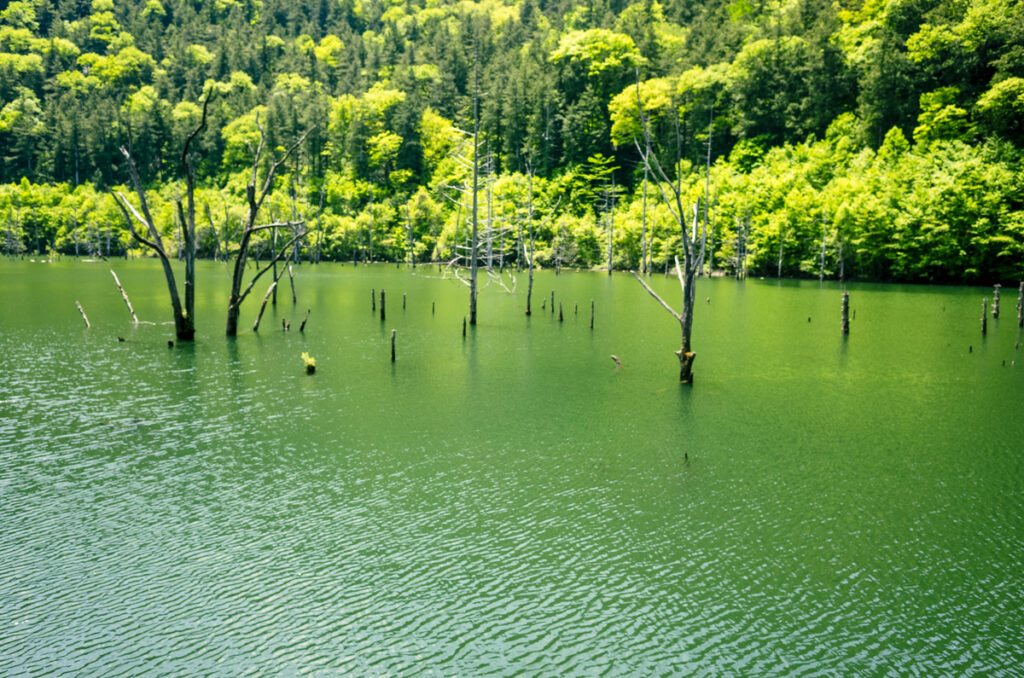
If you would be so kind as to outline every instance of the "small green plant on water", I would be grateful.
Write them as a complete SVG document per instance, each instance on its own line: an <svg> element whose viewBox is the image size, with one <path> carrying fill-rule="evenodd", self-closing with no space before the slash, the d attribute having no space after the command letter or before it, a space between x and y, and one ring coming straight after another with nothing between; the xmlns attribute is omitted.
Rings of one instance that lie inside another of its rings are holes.
<svg viewBox="0 0 1024 678"><path fill-rule="evenodd" d="M307 352L303 352L301 356L305 363L307 373L314 373L316 369L316 362L314 358L310 356Z"/></svg>

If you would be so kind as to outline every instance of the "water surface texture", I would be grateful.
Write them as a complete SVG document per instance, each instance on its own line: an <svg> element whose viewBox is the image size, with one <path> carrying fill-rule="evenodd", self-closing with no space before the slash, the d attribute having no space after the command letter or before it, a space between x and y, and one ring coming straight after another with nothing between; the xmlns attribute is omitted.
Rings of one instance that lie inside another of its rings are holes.
<svg viewBox="0 0 1024 678"><path fill-rule="evenodd" d="M847 340L840 333L840 288L834 283L700 279L694 336L696 384L678 385L678 325L629 275L538 273L531 318L524 315L526 275L519 274L514 296L492 283L481 292L479 325L461 334L469 291L431 267L303 265L296 268L297 306L286 279L258 334L250 330L265 284L246 303L237 340L223 337L228 273L224 264L200 264L196 343L169 348L170 325L133 325L108 270L115 267L141 320L170 320L164 278L154 262L0 261L0 674L7 676L265 675L622 676L1020 675L1024 654L1024 372L1013 290L1004 290L1001 318L980 335L981 300L991 289L849 285L855 317ZM655 275L650 283L672 301L680 297L676 280ZM371 290L387 289L386 320L370 309ZM317 374L306 376L300 353L316 357ZM390 362L390 330L397 329L397 361ZM86 330L74 301L80 300L93 326ZM307 307L312 310L305 333L297 330Z"/></svg>

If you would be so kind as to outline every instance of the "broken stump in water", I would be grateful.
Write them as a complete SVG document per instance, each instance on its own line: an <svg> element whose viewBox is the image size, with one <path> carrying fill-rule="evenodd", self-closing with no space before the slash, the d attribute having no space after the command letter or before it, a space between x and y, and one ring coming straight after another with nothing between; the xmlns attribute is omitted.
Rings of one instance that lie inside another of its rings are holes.
<svg viewBox="0 0 1024 678"><path fill-rule="evenodd" d="M982 335L985 335L987 332L987 298L983 298L983 306L981 319L981 323Z"/></svg>
<svg viewBox="0 0 1024 678"><path fill-rule="evenodd" d="M994 289L992 311L992 315L993 319L999 319L999 297L1001 285L999 284L994 284Z"/></svg>
<svg viewBox="0 0 1024 678"><path fill-rule="evenodd" d="M395 363L396 357L396 330L392 328L391 335L391 361Z"/></svg>
<svg viewBox="0 0 1024 678"><path fill-rule="evenodd" d="M844 291L842 298L842 303L841 326L843 334L849 334L849 293Z"/></svg>

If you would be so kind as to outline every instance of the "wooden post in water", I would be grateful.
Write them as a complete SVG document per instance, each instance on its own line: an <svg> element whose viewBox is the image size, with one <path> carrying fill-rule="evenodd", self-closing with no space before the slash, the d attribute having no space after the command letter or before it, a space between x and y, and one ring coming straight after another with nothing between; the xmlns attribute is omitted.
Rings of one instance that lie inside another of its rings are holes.
<svg viewBox="0 0 1024 678"><path fill-rule="evenodd" d="M385 299L385 291L383 288L380 292L380 319L382 322L385 321L386 315L385 308L386 304Z"/></svg>
<svg viewBox="0 0 1024 678"><path fill-rule="evenodd" d="M120 282L115 272L111 269L110 271L115 281L117 287L121 294L129 312L133 322L133 324L138 325L139 321L127 295Z"/></svg>
<svg viewBox="0 0 1024 678"><path fill-rule="evenodd" d="M841 324L843 335L849 334L849 293L844 290L842 298L842 305Z"/></svg>
<svg viewBox="0 0 1024 678"><path fill-rule="evenodd" d="M1018 317L1018 327L1024 327L1024 281L1020 281L1017 305Z"/></svg>
<svg viewBox="0 0 1024 678"><path fill-rule="evenodd" d="M466 318L464 315L463 319L462 328L462 335L465 339L466 335Z"/></svg>
<svg viewBox="0 0 1024 678"><path fill-rule="evenodd" d="M983 337L987 332L987 298L983 298L983 309L981 319L982 333Z"/></svg>
<svg viewBox="0 0 1024 678"><path fill-rule="evenodd" d="M593 330L594 326L594 314L595 308L593 299L591 300L590 309L590 329Z"/></svg>
<svg viewBox="0 0 1024 678"><path fill-rule="evenodd" d="M88 330L91 326L91 325L79 301L76 300L75 304L80 312L85 323Z"/></svg>
<svg viewBox="0 0 1024 678"><path fill-rule="evenodd" d="M295 289L294 278L291 264L287 264L288 275L289 273L290 287L291 291L293 300L293 306L297 303L296 291Z"/></svg>
<svg viewBox="0 0 1024 678"><path fill-rule="evenodd" d="M435 315L435 308L436 302L434 301L432 301L432 316Z"/></svg>
<svg viewBox="0 0 1024 678"><path fill-rule="evenodd" d="M559 302L559 311L558 318L559 322L563 322L563 313L562 304L563 303Z"/></svg>
<svg viewBox="0 0 1024 678"><path fill-rule="evenodd" d="M993 319L999 319L999 308L1000 292L1001 284L994 284L994 290L992 312Z"/></svg>
<svg viewBox="0 0 1024 678"><path fill-rule="evenodd" d="M554 314L554 290L552 290L551 293L551 314Z"/></svg>
<svg viewBox="0 0 1024 678"><path fill-rule="evenodd" d="M396 331L394 328L391 333L391 361L395 363L396 357Z"/></svg>
<svg viewBox="0 0 1024 678"><path fill-rule="evenodd" d="M402 302L402 309L405 310L406 308L406 293L403 293Z"/></svg>
<svg viewBox="0 0 1024 678"><path fill-rule="evenodd" d="M376 312L376 291L375 289L371 289L371 308L372 312Z"/></svg>

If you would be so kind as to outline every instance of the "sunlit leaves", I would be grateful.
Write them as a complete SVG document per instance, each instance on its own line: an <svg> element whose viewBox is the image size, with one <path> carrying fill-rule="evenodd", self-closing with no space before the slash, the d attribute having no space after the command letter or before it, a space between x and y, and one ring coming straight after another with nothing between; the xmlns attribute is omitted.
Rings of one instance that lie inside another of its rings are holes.
<svg viewBox="0 0 1024 678"><path fill-rule="evenodd" d="M598 76L608 72L619 72L632 69L642 63L642 58L633 41L629 36L606 29L589 29L580 31L574 31L562 36L558 46L551 55L551 60L556 63L563 61L582 64L589 76Z"/></svg>

